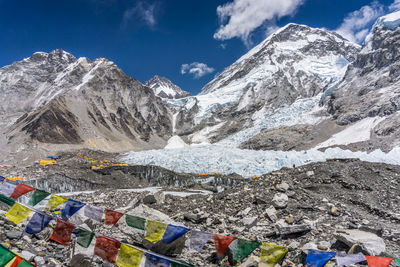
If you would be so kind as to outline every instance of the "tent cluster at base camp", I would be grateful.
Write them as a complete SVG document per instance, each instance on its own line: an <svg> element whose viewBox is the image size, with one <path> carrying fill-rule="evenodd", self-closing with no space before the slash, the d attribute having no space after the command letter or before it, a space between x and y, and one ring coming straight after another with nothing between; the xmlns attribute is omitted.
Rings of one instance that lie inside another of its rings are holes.
<svg viewBox="0 0 400 267"><path fill-rule="evenodd" d="M161 242L170 244L186 234L189 240L188 245L191 252L200 253L206 243L212 239L215 245L216 253L223 258L229 246L233 241L237 240L236 249L234 255L234 260L239 263L246 259L255 249L261 247L259 266L272 267L283 260L288 251L287 247L269 243L243 239L238 237L215 234L160 222L95 206L46 192L27 185L6 179L0 176L0 201L11 206L5 215L9 220L16 224L29 220L24 231L30 234L36 234L49 226L54 228L50 239L66 246L70 244L72 236L76 236L78 245L88 248L96 236L93 254L105 260L118 266L139 266L143 260L149 266L193 266L184 262L175 260L128 244L124 244L114 238L100 235L78 226L83 223L85 217L97 222L112 226L117 224L124 215L127 225L138 230L144 231L144 238L151 242ZM370 267L378 267L389 266L394 259L388 257L366 256L362 254L338 254L340 253L314 250L309 250L305 260L307 266L323 267L328 262L335 258L338 265L348 265L366 261ZM28 205L17 203L16 199L31 192ZM43 210L39 210L33 207L43 201L47 202ZM400 266L400 259L395 259ZM54 209L62 207L58 212ZM53 219L56 223L52 226ZM83 208L83 212L79 212Z"/></svg>

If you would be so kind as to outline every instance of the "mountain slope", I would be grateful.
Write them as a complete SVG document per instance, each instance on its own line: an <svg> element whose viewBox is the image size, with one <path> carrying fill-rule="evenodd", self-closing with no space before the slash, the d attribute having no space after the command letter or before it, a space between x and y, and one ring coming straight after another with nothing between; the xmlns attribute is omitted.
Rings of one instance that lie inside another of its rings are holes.
<svg viewBox="0 0 400 267"><path fill-rule="evenodd" d="M153 89L155 95L164 98L176 99L186 97L192 95L188 92L184 91L178 86L174 84L169 80L167 78L156 75L144 83L144 85L152 89Z"/></svg>

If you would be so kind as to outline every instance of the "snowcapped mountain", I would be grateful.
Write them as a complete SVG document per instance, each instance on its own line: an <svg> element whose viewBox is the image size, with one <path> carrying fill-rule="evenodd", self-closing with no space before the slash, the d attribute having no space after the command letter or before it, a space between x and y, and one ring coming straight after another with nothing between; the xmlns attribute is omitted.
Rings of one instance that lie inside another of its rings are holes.
<svg viewBox="0 0 400 267"><path fill-rule="evenodd" d="M53 144L68 144L72 147L98 149L109 151L117 151L157 147L164 147L171 134L171 127L170 114L160 98L156 97L151 89L142 85L139 81L125 75L114 63L102 58L92 61L86 58L76 58L63 50L56 50L49 53L36 53L31 57L0 69L1 111L1 116L8 118L8 123L5 133L10 147L14 144L23 144L27 147L34 145Z"/></svg>
<svg viewBox="0 0 400 267"><path fill-rule="evenodd" d="M164 98L174 99L186 97L192 95L188 92L184 91L178 86L174 84L169 80L167 78L156 75L144 83L144 85L152 89L153 89L155 95Z"/></svg>

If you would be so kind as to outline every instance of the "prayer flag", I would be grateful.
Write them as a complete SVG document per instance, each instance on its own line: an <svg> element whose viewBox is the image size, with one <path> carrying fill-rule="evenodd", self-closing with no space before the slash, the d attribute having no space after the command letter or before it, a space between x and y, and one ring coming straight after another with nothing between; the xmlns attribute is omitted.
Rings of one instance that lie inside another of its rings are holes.
<svg viewBox="0 0 400 267"><path fill-rule="evenodd" d="M52 194L48 202L45 207L46 212L47 211L51 211L53 210L60 205L66 202L68 200L63 197Z"/></svg>
<svg viewBox="0 0 400 267"><path fill-rule="evenodd" d="M90 205L86 205L84 211L84 215L89 218L93 220L98 222L102 222L104 212L104 208L99 207Z"/></svg>
<svg viewBox="0 0 400 267"><path fill-rule="evenodd" d="M166 230L167 226L168 225L164 223L151 220L147 220L147 227L145 237L145 239L151 242L157 241L161 240Z"/></svg>
<svg viewBox="0 0 400 267"><path fill-rule="evenodd" d="M167 259L159 257L159 256L148 253L146 253L146 256L145 267L169 267L170 265L170 261Z"/></svg>
<svg viewBox="0 0 400 267"><path fill-rule="evenodd" d="M21 263L19 263L18 267L28 267L37 266L32 264L31 263L24 259L23 259Z"/></svg>
<svg viewBox="0 0 400 267"><path fill-rule="evenodd" d="M256 249L261 245L261 243L256 241L252 241L240 238L239 237L238 242L234 256L234 260L237 261L241 262L242 261L246 258Z"/></svg>
<svg viewBox="0 0 400 267"><path fill-rule="evenodd" d="M261 248L260 258L260 262L259 266L262 267L273 267L278 263L284 258L288 251L287 247L280 246L275 244L263 242Z"/></svg>
<svg viewBox="0 0 400 267"><path fill-rule="evenodd" d="M15 256L15 255L6 248L4 246L0 245L0 266L4 266L5 265L12 260Z"/></svg>
<svg viewBox="0 0 400 267"><path fill-rule="evenodd" d="M40 212L36 212L32 217L28 223L25 229L26 232L30 234L36 234L40 232L46 227L47 227L50 222L53 218L53 217L45 213Z"/></svg>
<svg viewBox="0 0 400 267"><path fill-rule="evenodd" d="M25 194L34 190L36 189L34 188L24 184L18 184L11 195L10 194L10 198L15 199L16 199Z"/></svg>
<svg viewBox="0 0 400 267"><path fill-rule="evenodd" d="M58 219L56 225L50 238L51 239L63 245L67 246L70 244L71 236L72 232L74 228L74 224L71 223L60 219Z"/></svg>
<svg viewBox="0 0 400 267"><path fill-rule="evenodd" d="M126 215L125 219L128 226L139 229L140 230L145 230L146 224L146 219L139 217L127 214Z"/></svg>
<svg viewBox="0 0 400 267"><path fill-rule="evenodd" d="M5 177L1 176L0 177L0 182L3 182L5 179Z"/></svg>
<svg viewBox="0 0 400 267"><path fill-rule="evenodd" d="M5 265L3 266L6 267L18 267L21 262L22 262L22 258L18 256L15 256L12 260Z"/></svg>
<svg viewBox="0 0 400 267"><path fill-rule="evenodd" d="M176 262L172 261L171 263L171 267L195 267L194 265L186 263L187 262Z"/></svg>
<svg viewBox="0 0 400 267"><path fill-rule="evenodd" d="M101 236L97 237L95 246L94 250L94 254L111 263L115 263L117 258L118 250L120 247L120 242L117 240L113 238L104 236Z"/></svg>
<svg viewBox="0 0 400 267"><path fill-rule="evenodd" d="M370 256L365 256L367 260L368 266L371 267L388 267L391 263L393 260L393 258L386 257Z"/></svg>
<svg viewBox="0 0 400 267"><path fill-rule="evenodd" d="M77 243L81 246L85 248L88 248L90 245L95 235L95 233L85 229L81 228L80 228L78 232L77 241Z"/></svg>
<svg viewBox="0 0 400 267"><path fill-rule="evenodd" d="M395 261L399 267L400 267L400 258L395 258Z"/></svg>
<svg viewBox="0 0 400 267"><path fill-rule="evenodd" d="M122 267L139 267L142 261L144 254L145 253L137 249L124 244L121 244L118 256L116 263L117 266Z"/></svg>
<svg viewBox="0 0 400 267"><path fill-rule="evenodd" d="M32 196L29 200L28 205L33 206L34 206L44 199L51 194L45 191L36 189L33 194Z"/></svg>
<svg viewBox="0 0 400 267"><path fill-rule="evenodd" d="M305 263L306 266L311 267L324 267L329 261L331 259L336 256L336 252L328 252L310 249L309 248Z"/></svg>
<svg viewBox="0 0 400 267"><path fill-rule="evenodd" d="M338 266L346 266L352 264L359 263L357 262L362 262L366 260L365 256L361 253L362 252L356 254L352 254L338 253L336 256L336 261Z"/></svg>
<svg viewBox="0 0 400 267"><path fill-rule="evenodd" d="M14 191L17 186L17 184L12 182L13 181L7 180L1 184L0 189L0 194L2 194L9 197Z"/></svg>
<svg viewBox="0 0 400 267"><path fill-rule="evenodd" d="M225 255L225 253L228 247L231 243L233 241L237 239L237 237L228 236L222 235L214 234L214 241L216 249L217 254L221 255Z"/></svg>
<svg viewBox="0 0 400 267"><path fill-rule="evenodd" d="M15 203L12 207L5 215L7 218L16 224L18 224L25 220L32 212L33 211L26 207L25 207L18 203Z"/></svg>
<svg viewBox="0 0 400 267"><path fill-rule="evenodd" d="M81 209L81 208L86 204L72 199L68 199L65 206L61 211L61 216L64 220L68 220L71 216Z"/></svg>
<svg viewBox="0 0 400 267"><path fill-rule="evenodd" d="M185 227L168 224L168 225L164 234L162 238L162 241L165 243L170 243L174 242L174 241L187 233L187 232L191 230Z"/></svg>
<svg viewBox="0 0 400 267"><path fill-rule="evenodd" d="M107 209L105 209L105 224L108 225L115 225L124 214L119 212Z"/></svg>
<svg viewBox="0 0 400 267"><path fill-rule="evenodd" d="M15 202L16 201L2 194L0 194L0 201L10 206L13 206Z"/></svg>
<svg viewBox="0 0 400 267"><path fill-rule="evenodd" d="M210 233L200 231L196 230L191 230L193 231L190 231L189 245L189 249L194 252L200 252L208 241L212 238L212 234Z"/></svg>

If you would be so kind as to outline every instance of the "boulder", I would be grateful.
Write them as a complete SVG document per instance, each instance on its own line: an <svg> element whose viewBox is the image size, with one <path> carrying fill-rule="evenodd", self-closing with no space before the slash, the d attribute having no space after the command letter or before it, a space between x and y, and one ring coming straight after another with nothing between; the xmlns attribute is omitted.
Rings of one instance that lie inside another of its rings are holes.
<svg viewBox="0 0 400 267"><path fill-rule="evenodd" d="M355 229L351 229L347 230L337 230L335 234L335 238L340 241L344 243L351 248L355 244L359 244L363 252L369 255L374 256L378 256L386 250L386 246L383 239L373 233L362 231Z"/></svg>
<svg viewBox="0 0 400 267"><path fill-rule="evenodd" d="M276 214L277 212L275 208L273 207L275 206L270 206L267 210L266 208L266 213L268 217L272 222L276 222L278 219L277 215Z"/></svg>
<svg viewBox="0 0 400 267"><path fill-rule="evenodd" d="M242 221L245 227L249 229L257 224L258 218L257 216L253 217L246 217L242 219Z"/></svg>
<svg viewBox="0 0 400 267"><path fill-rule="evenodd" d="M282 209L286 208L288 204L288 196L286 194L280 193L276 193L273 198L272 203L275 208Z"/></svg>

